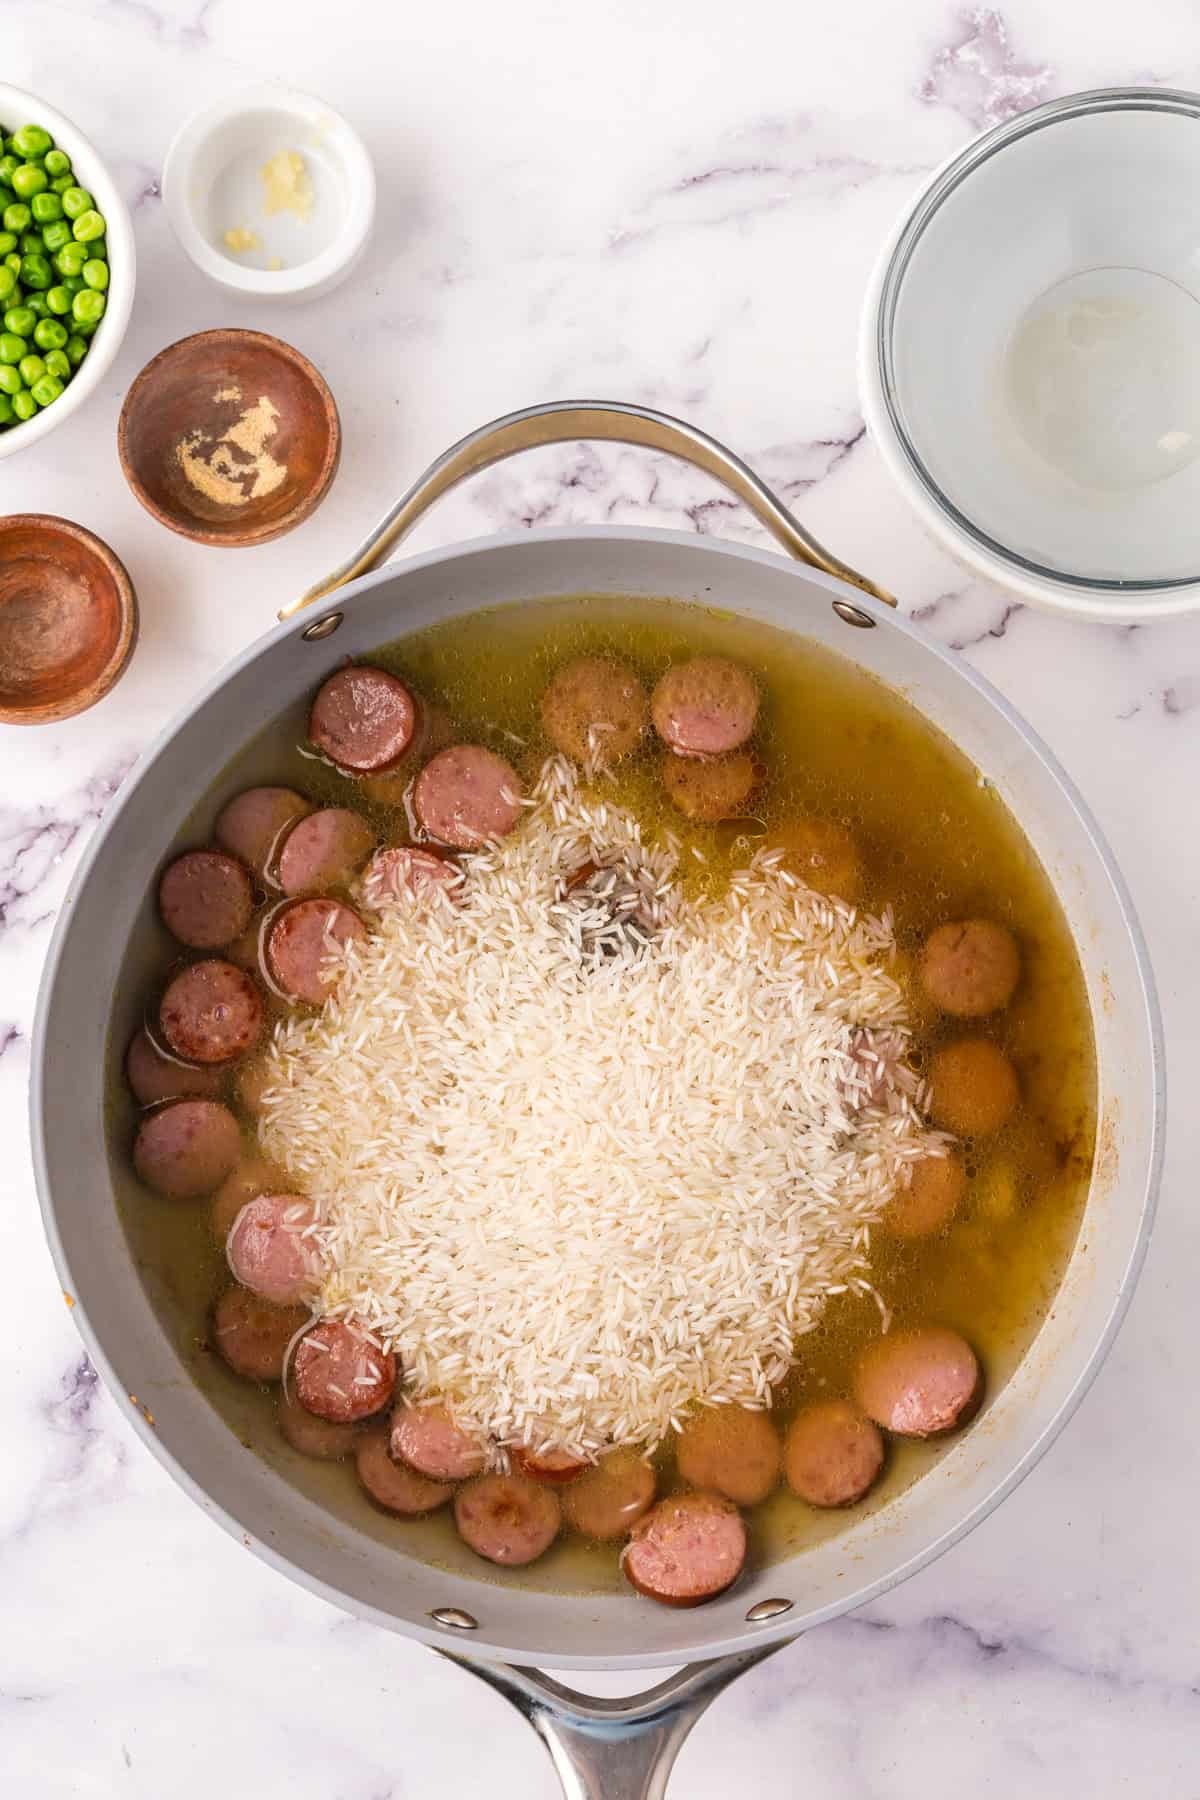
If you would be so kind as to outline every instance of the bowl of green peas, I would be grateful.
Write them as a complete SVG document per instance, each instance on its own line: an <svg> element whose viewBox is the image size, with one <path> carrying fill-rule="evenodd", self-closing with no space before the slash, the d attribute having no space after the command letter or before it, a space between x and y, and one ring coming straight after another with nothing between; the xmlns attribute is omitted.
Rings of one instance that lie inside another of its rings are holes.
<svg viewBox="0 0 1200 1800"><path fill-rule="evenodd" d="M94 147L75 125L36 95L0 82L0 459L37 441L75 411L98 386L115 357L128 324L135 282L134 238L127 208Z"/></svg>

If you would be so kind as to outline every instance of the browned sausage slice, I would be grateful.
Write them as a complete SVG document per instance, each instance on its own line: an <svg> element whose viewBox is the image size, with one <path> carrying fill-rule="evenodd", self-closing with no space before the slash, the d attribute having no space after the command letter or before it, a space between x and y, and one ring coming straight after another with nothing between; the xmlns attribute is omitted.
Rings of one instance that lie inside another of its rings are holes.
<svg viewBox="0 0 1200 1800"><path fill-rule="evenodd" d="M1020 977L1020 955L1014 935L1002 925L984 918L944 924L931 932L924 946L919 971L926 996L943 1012L962 1018L982 1017L1008 1005Z"/></svg>
<svg viewBox="0 0 1200 1800"><path fill-rule="evenodd" d="M133 1037L127 1052L125 1068L128 1084L136 1100L144 1107L164 1101L190 1097L214 1098L220 1091L224 1080L224 1071L218 1067L198 1067L178 1062L162 1054L143 1028Z"/></svg>
<svg viewBox="0 0 1200 1800"><path fill-rule="evenodd" d="M961 1039L936 1051L929 1069L930 1113L935 1123L947 1130L964 1137L994 1134L1006 1124L1021 1100L1017 1073L1007 1056L987 1039Z"/></svg>
<svg viewBox="0 0 1200 1800"><path fill-rule="evenodd" d="M945 1432L965 1422L977 1404L982 1385L980 1367L972 1348L958 1333L943 1327L925 1327L888 1333L869 1346L860 1357L855 1378L855 1395L863 1411L878 1424L899 1435L923 1438Z"/></svg>
<svg viewBox="0 0 1200 1800"><path fill-rule="evenodd" d="M278 862L278 879L284 893L291 896L348 886L368 856L375 840L371 829L359 814L348 808L325 808L309 814L294 827L284 843Z"/></svg>
<svg viewBox="0 0 1200 1800"><path fill-rule="evenodd" d="M362 895L367 904L377 909L387 905L441 891L454 898L460 894L465 879L458 863L429 849L405 846L384 848L375 852L362 875Z"/></svg>
<svg viewBox="0 0 1200 1800"><path fill-rule="evenodd" d="M341 965L335 954L339 946L367 934L363 922L351 908L327 897L300 901L283 909L272 922L267 939L267 961L278 987L293 998L321 1006L337 982Z"/></svg>
<svg viewBox="0 0 1200 1800"><path fill-rule="evenodd" d="M224 1105L210 1100L192 1099L177 1101L143 1118L133 1148L134 1167L140 1179L159 1193L170 1198L197 1198L216 1190L236 1165L240 1152L240 1134L235 1117Z"/></svg>
<svg viewBox="0 0 1200 1800"><path fill-rule="evenodd" d="M405 1464L397 1461L390 1455L388 1430L372 1429L361 1435L356 1452L356 1467L360 1482L372 1500L386 1510L404 1516L418 1516L429 1512L446 1503L454 1492L453 1486L431 1480Z"/></svg>
<svg viewBox="0 0 1200 1800"><path fill-rule="evenodd" d="M954 1151L943 1155L928 1155L911 1165L909 1184L898 1187L879 1223L890 1234L907 1240L932 1236L946 1228L957 1212L966 1193L968 1179L962 1159Z"/></svg>
<svg viewBox="0 0 1200 1800"><path fill-rule="evenodd" d="M718 760L700 761L670 753L664 755L661 768L662 779L670 800L685 816L701 822L714 823L737 816L745 807L756 785L759 772L751 756L744 752L736 752Z"/></svg>
<svg viewBox="0 0 1200 1800"><path fill-rule="evenodd" d="M324 1420L309 1412L294 1399L280 1394L278 1401L278 1419L283 1438L299 1453L314 1460L329 1461L340 1460L353 1452L360 1439L360 1430L355 1424L339 1424Z"/></svg>
<svg viewBox="0 0 1200 1800"><path fill-rule="evenodd" d="M746 1527L736 1507L720 1495L690 1492L662 1500L636 1524L621 1559L624 1572L636 1590L668 1605L683 1607L701 1604L726 1590L741 1575L747 1551Z"/></svg>
<svg viewBox="0 0 1200 1800"><path fill-rule="evenodd" d="M229 944L248 928L254 901L252 881L245 867L236 859L220 851L198 850L184 853L169 864L160 879L158 894L159 911L166 927L179 942L196 949L217 949Z"/></svg>
<svg viewBox="0 0 1200 1800"><path fill-rule="evenodd" d="M264 1383L281 1380L284 1358L289 1344L310 1317L307 1309L298 1306L278 1307L240 1286L232 1286L221 1294L215 1305L213 1319L213 1339L217 1349L230 1368L243 1378Z"/></svg>
<svg viewBox="0 0 1200 1800"><path fill-rule="evenodd" d="M798 1413L786 1432L783 1454L786 1479L794 1494L812 1505L825 1508L853 1505L865 1495L879 1475L884 1459L884 1444L878 1428L848 1401L839 1399L811 1404Z"/></svg>
<svg viewBox="0 0 1200 1800"><path fill-rule="evenodd" d="M413 805L422 830L434 840L458 849L477 849L487 841L504 836L514 828L522 815L523 784L508 761L480 745L458 745L440 752L422 769L413 787Z"/></svg>
<svg viewBox="0 0 1200 1800"><path fill-rule="evenodd" d="M324 1320L303 1338L295 1350L294 1369L296 1393L301 1404L320 1417L340 1424L360 1420L378 1412L391 1401L397 1373L394 1354L381 1348L371 1336L361 1328L341 1320Z"/></svg>
<svg viewBox="0 0 1200 1800"><path fill-rule="evenodd" d="M263 1027L263 1004L256 984L248 974L227 961L211 958L188 965L168 984L161 1001L159 1018L161 1033L169 1048L186 1060L205 1065L221 1064L247 1052L257 1042Z"/></svg>
<svg viewBox="0 0 1200 1800"><path fill-rule="evenodd" d="M552 1488L520 1474L493 1474L479 1475L459 1489L454 1500L454 1517L460 1536L475 1553L491 1562L512 1567L525 1566L544 1554L558 1534L561 1524L561 1505Z"/></svg>
<svg viewBox="0 0 1200 1800"><path fill-rule="evenodd" d="M287 1179L278 1168L264 1159L255 1157L241 1163L224 1181L213 1196L210 1212L210 1224L215 1241L224 1249L235 1219L245 1205L262 1194L284 1192Z"/></svg>
<svg viewBox="0 0 1200 1800"><path fill-rule="evenodd" d="M577 761L609 765L635 751L646 727L648 712L647 697L637 674L629 664L611 657L589 656L574 659L558 669L544 693L541 705L542 725L555 748Z"/></svg>
<svg viewBox="0 0 1200 1800"><path fill-rule="evenodd" d="M275 858L280 841L287 829L310 810L310 803L299 793L284 787L262 786L247 790L230 800L217 817L213 833L218 843L260 877Z"/></svg>
<svg viewBox="0 0 1200 1800"><path fill-rule="evenodd" d="M486 1461L483 1448L474 1438L457 1426L447 1408L438 1404L422 1406L404 1404L397 1409L391 1422L391 1455L433 1481L456 1482L480 1473Z"/></svg>
<svg viewBox="0 0 1200 1800"><path fill-rule="evenodd" d="M225 1246L229 1269L239 1283L277 1304L299 1303L313 1294L320 1281L323 1259L310 1231L317 1217L313 1203L301 1194L273 1193L259 1196L247 1202L235 1218Z"/></svg>
<svg viewBox="0 0 1200 1800"><path fill-rule="evenodd" d="M524 1447L518 1447L513 1452L513 1458L523 1473L535 1480L560 1485L572 1482L590 1466L588 1462L560 1449L550 1449L539 1452L534 1452Z"/></svg>
<svg viewBox="0 0 1200 1800"><path fill-rule="evenodd" d="M309 718L309 739L342 769L354 774L371 774L385 771L400 761L410 747L417 727L417 707L409 690L398 678L375 666L357 665L341 669L322 684L313 702Z"/></svg>
<svg viewBox="0 0 1200 1800"><path fill-rule="evenodd" d="M569 1524L584 1535L596 1541L609 1542L625 1536L654 1502L657 1484L654 1470L645 1458L629 1450L615 1450L565 1488L562 1497L563 1510Z"/></svg>
<svg viewBox="0 0 1200 1800"><path fill-rule="evenodd" d="M766 1412L734 1406L715 1406L699 1409L684 1427L677 1440L677 1460L680 1476L692 1487L721 1494L741 1505L752 1506L766 1497L777 1483L780 1469L780 1442L775 1428Z"/></svg>
<svg viewBox="0 0 1200 1800"><path fill-rule="evenodd" d="M737 663L719 656L698 656L668 669L655 687L651 707L655 730L672 751L687 756L718 756L739 748L753 732L759 701L757 685L748 671Z"/></svg>
<svg viewBox="0 0 1200 1800"><path fill-rule="evenodd" d="M771 832L765 848L780 850L779 865L816 892L854 903L861 895L864 879L863 864L856 841L847 829L833 821L808 816L780 825Z"/></svg>

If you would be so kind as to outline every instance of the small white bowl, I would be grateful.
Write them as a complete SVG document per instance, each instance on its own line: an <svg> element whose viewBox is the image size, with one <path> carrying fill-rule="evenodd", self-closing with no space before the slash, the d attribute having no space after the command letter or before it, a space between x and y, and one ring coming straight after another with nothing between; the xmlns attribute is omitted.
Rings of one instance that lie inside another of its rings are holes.
<svg viewBox="0 0 1200 1800"><path fill-rule="evenodd" d="M375 170L361 139L344 119L320 99L275 84L242 90L196 114L181 127L168 152L163 172L163 197L170 222L183 249L202 272L230 294L276 300L301 300L328 292L345 279L362 254L375 217ZM312 202L304 215L286 206L268 214L263 170L272 159L288 151L299 153ZM248 233L255 241L240 252L226 243L226 233Z"/></svg>
<svg viewBox="0 0 1200 1800"><path fill-rule="evenodd" d="M23 89L0 82L0 120L10 132L26 122L42 125L69 157L81 184L91 192L105 220L110 274L105 313L89 344L88 352L57 401L27 421L0 431L0 459L10 456L40 440L67 420L95 391L115 359L128 326L135 287L135 243L128 209L94 146L71 121L38 96Z"/></svg>
<svg viewBox="0 0 1200 1800"><path fill-rule="evenodd" d="M1043 608L1090 619L1127 622L1200 609L1200 144L1200 96L1160 88L1080 93L1035 109L983 135L936 171L887 244L866 296L860 344L860 390L868 429L892 475L925 525L970 567Z"/></svg>

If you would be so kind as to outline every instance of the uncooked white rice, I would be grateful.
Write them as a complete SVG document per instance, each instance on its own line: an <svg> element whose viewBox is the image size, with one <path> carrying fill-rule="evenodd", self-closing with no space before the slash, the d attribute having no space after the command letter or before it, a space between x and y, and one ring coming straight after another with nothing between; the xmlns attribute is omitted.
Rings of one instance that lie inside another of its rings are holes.
<svg viewBox="0 0 1200 1800"><path fill-rule="evenodd" d="M326 1271L321 1310L361 1320L398 1353L415 1398L445 1398L460 1423L500 1443L591 1453L610 1443L652 1446L677 1425L693 1402L765 1404L792 1361L796 1337L814 1326L831 1294L867 1293L868 1230L929 1141L916 1109L917 1079L901 1059L909 1041L901 989L887 972L892 924L820 896L762 855L719 896L688 901L673 878L678 846L643 844L637 819L591 790L558 758L548 762L519 829L471 859L461 900L435 890L379 910L372 937L347 947L339 987L319 1016L282 1022L269 1050L261 1145L317 1203ZM586 861L623 865L614 917L605 902L603 876L564 898L563 879Z"/></svg>

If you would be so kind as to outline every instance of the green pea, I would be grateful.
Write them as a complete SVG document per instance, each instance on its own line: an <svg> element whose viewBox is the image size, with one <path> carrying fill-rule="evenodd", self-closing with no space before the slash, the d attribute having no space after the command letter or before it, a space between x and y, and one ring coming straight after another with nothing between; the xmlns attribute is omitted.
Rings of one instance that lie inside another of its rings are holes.
<svg viewBox="0 0 1200 1800"><path fill-rule="evenodd" d="M41 351L61 349L67 341L68 331L55 318L45 318L38 321L34 329L33 336L35 344Z"/></svg>
<svg viewBox="0 0 1200 1800"><path fill-rule="evenodd" d="M86 288L73 297L72 306L72 316L78 327L89 323L93 325L97 324L105 311L105 299L102 293Z"/></svg>
<svg viewBox="0 0 1200 1800"><path fill-rule="evenodd" d="M28 352L28 344L24 337L11 333L0 333L0 364L16 365Z"/></svg>
<svg viewBox="0 0 1200 1800"><path fill-rule="evenodd" d="M10 301L18 285L17 278L13 271L5 266L0 266L0 303Z"/></svg>
<svg viewBox="0 0 1200 1800"><path fill-rule="evenodd" d="M60 197L74 185L75 181L73 174L68 173L51 180L50 191L60 196Z"/></svg>
<svg viewBox="0 0 1200 1800"><path fill-rule="evenodd" d="M33 309L25 305L15 305L7 310L4 315L4 326L7 331L23 338L30 338L39 322Z"/></svg>
<svg viewBox="0 0 1200 1800"><path fill-rule="evenodd" d="M30 253L22 257L20 275L20 279L24 287L41 290L49 288L53 283L54 272L48 258L42 253Z"/></svg>
<svg viewBox="0 0 1200 1800"><path fill-rule="evenodd" d="M0 234L0 258L17 248L18 242L17 234L3 230Z"/></svg>
<svg viewBox="0 0 1200 1800"><path fill-rule="evenodd" d="M102 261L91 259L84 266L82 273L82 279L88 288L102 292L107 289L109 282L109 272L108 265Z"/></svg>
<svg viewBox="0 0 1200 1800"><path fill-rule="evenodd" d="M19 276L21 261L21 257L19 253L15 251L5 253L3 261L6 266L13 270L14 274Z"/></svg>
<svg viewBox="0 0 1200 1800"><path fill-rule="evenodd" d="M26 163L19 166L13 173L10 185L19 198L29 200L46 190L49 184L49 179L44 169L36 164Z"/></svg>
<svg viewBox="0 0 1200 1800"><path fill-rule="evenodd" d="M46 367L48 373L64 381L69 380L71 372L71 364L63 348L52 348L46 352L44 359Z"/></svg>
<svg viewBox="0 0 1200 1800"><path fill-rule="evenodd" d="M47 172L52 178L69 174L71 170L71 159L63 150L56 148L51 148L45 155L43 161Z"/></svg>
<svg viewBox="0 0 1200 1800"><path fill-rule="evenodd" d="M64 284L60 283L53 286L47 291L45 296L47 305L52 314L60 315L69 313L71 309L72 291Z"/></svg>
<svg viewBox="0 0 1200 1800"><path fill-rule="evenodd" d="M34 398L40 407L47 407L60 397L64 390L63 381L46 371L34 384L31 390Z"/></svg>
<svg viewBox="0 0 1200 1800"><path fill-rule="evenodd" d="M82 362L87 353L88 345L83 337L75 333L68 338L66 349L66 354L72 365L77 366ZM0 373L4 372L0 366Z"/></svg>
<svg viewBox="0 0 1200 1800"><path fill-rule="evenodd" d="M14 154L10 153L0 156L0 184L10 186L12 176L16 169L20 165L21 159Z"/></svg>
<svg viewBox="0 0 1200 1800"><path fill-rule="evenodd" d="M78 335L89 340L95 333L99 323L99 319L80 319L75 316L74 321L75 331Z"/></svg>
<svg viewBox="0 0 1200 1800"><path fill-rule="evenodd" d="M106 238L102 237L88 244L90 258L108 261Z"/></svg>
<svg viewBox="0 0 1200 1800"><path fill-rule="evenodd" d="M89 209L73 219L73 236L78 242L88 243L103 236L106 228L106 224L103 215L94 209Z"/></svg>
<svg viewBox="0 0 1200 1800"><path fill-rule="evenodd" d="M64 219L60 219L45 225L42 234L42 239L46 252L52 254L60 250L67 244L73 241L69 222Z"/></svg>
<svg viewBox="0 0 1200 1800"><path fill-rule="evenodd" d="M18 247L23 255L36 254L40 255L44 253L44 244L40 233L33 231L28 231L21 234Z"/></svg>
<svg viewBox="0 0 1200 1800"><path fill-rule="evenodd" d="M89 253L86 246L73 240L55 254L54 266L63 277L80 275L84 265L89 259Z"/></svg>
<svg viewBox="0 0 1200 1800"><path fill-rule="evenodd" d="M0 363L0 393L10 396L19 391L23 385L17 366Z"/></svg>
<svg viewBox="0 0 1200 1800"><path fill-rule="evenodd" d="M29 353L21 359L18 366L21 377L27 387L31 387L45 372L45 365L42 357L35 353Z"/></svg>
<svg viewBox="0 0 1200 1800"><path fill-rule="evenodd" d="M12 136L12 145L17 154L26 159L41 159L53 146L53 140L49 132L37 125L28 124L19 128Z"/></svg>
<svg viewBox="0 0 1200 1800"><path fill-rule="evenodd" d="M3 208L3 222L5 231L20 233L27 230L32 220L30 208L22 202L17 201Z"/></svg>
<svg viewBox="0 0 1200 1800"><path fill-rule="evenodd" d="M63 218L62 203L60 197L50 192L38 192L30 202L34 222L44 225Z"/></svg>
<svg viewBox="0 0 1200 1800"><path fill-rule="evenodd" d="M24 422L33 417L37 410L37 403L30 392L24 388L12 396L11 405L18 420Z"/></svg>
<svg viewBox="0 0 1200 1800"><path fill-rule="evenodd" d="M64 190L61 197L65 215L73 220L94 208L94 199L89 191L81 187L73 185Z"/></svg>
<svg viewBox="0 0 1200 1800"><path fill-rule="evenodd" d="M6 395L0 393L0 429L13 423L15 417L11 402Z"/></svg>
<svg viewBox="0 0 1200 1800"><path fill-rule="evenodd" d="M11 188L0 184L0 214L9 205L16 203L16 196Z"/></svg>
<svg viewBox="0 0 1200 1800"><path fill-rule="evenodd" d="M81 291L85 285L81 276L68 276L63 278L62 285L71 296Z"/></svg>

